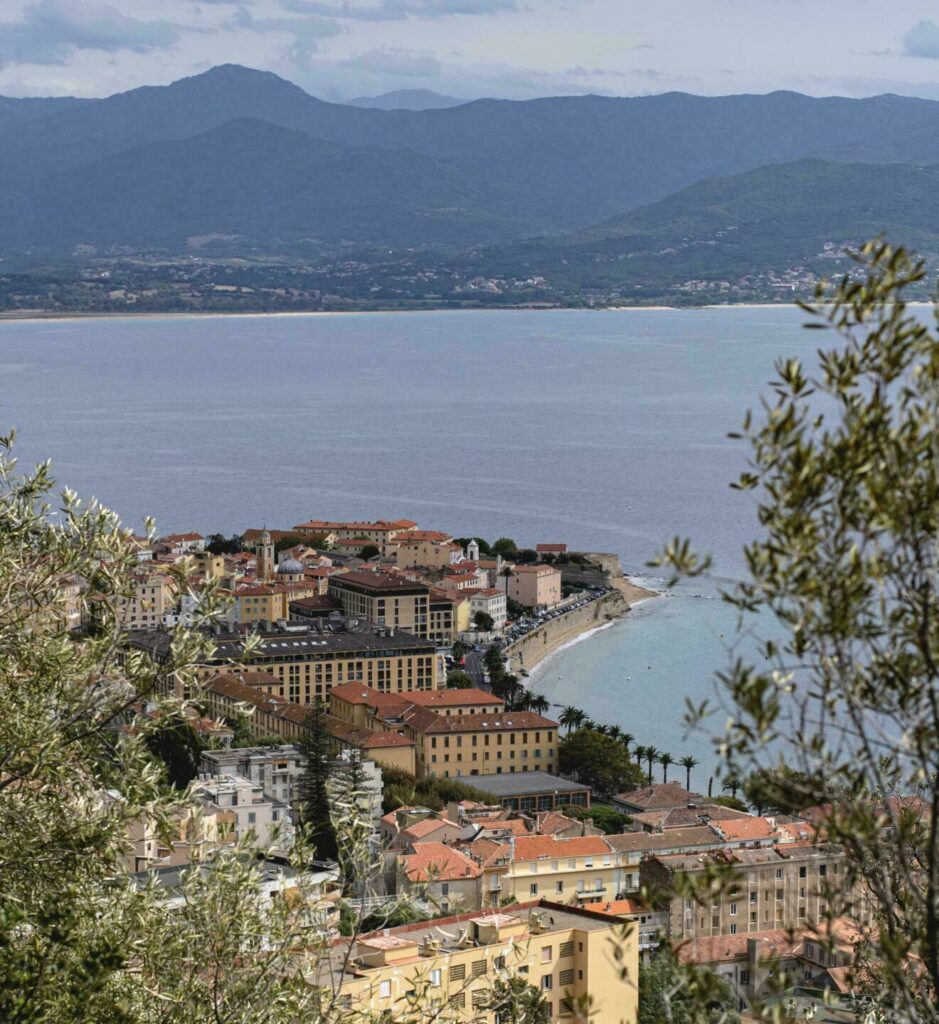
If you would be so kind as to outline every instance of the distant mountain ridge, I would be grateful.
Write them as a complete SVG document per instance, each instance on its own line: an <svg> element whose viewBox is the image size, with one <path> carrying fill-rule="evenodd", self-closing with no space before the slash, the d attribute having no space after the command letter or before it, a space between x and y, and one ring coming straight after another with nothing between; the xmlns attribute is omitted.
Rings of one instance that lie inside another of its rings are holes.
<svg viewBox="0 0 939 1024"><path fill-rule="evenodd" d="M278 247L286 237L401 245L485 245L581 230L660 201L700 181L810 158L846 162L925 164L939 163L939 102L886 95L868 99L812 98L784 91L763 96L700 97L677 93L635 98L580 96L521 101L479 100L435 110L384 110L324 102L272 73L225 65L166 86L141 88L99 100L24 101L0 99L0 246L18 251L63 252L78 244L178 247L192 234L224 233L253 246ZM260 141L265 130L282 166L276 168Z"/></svg>
<svg viewBox="0 0 939 1024"><path fill-rule="evenodd" d="M411 110L445 109L463 104L471 101L423 89L402 89L371 97L358 97L346 102L348 106L386 110L406 109Z"/></svg>

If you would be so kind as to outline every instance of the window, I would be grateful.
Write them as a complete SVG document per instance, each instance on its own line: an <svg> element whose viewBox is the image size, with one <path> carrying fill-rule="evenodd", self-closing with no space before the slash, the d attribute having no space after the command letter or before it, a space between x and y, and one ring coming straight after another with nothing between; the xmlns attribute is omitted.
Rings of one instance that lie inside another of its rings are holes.
<svg viewBox="0 0 939 1024"><path fill-rule="evenodd" d="M391 980L385 980L380 982L379 989L379 996L382 998L389 998L391 994Z"/></svg>
<svg viewBox="0 0 939 1024"><path fill-rule="evenodd" d="M435 987L439 987L441 983L441 969L433 969L430 973L430 985Z"/></svg>
<svg viewBox="0 0 939 1024"><path fill-rule="evenodd" d="M784 897L784 893L783 889L776 889L776 901L781 902Z"/></svg>
<svg viewBox="0 0 939 1024"><path fill-rule="evenodd" d="M559 976L559 984L562 986L569 986L573 984L574 980L574 969L568 969L561 972Z"/></svg>
<svg viewBox="0 0 939 1024"><path fill-rule="evenodd" d="M807 870L806 866L800 866L799 871L799 878L806 878L807 874Z"/></svg>
<svg viewBox="0 0 939 1024"><path fill-rule="evenodd" d="M449 979L451 983L457 981L464 981L466 971L465 964L458 964L450 967L449 972Z"/></svg>
<svg viewBox="0 0 939 1024"><path fill-rule="evenodd" d="M743 984L747 984L749 981L749 970L742 970L740 973L740 982Z"/></svg>
<svg viewBox="0 0 939 1024"><path fill-rule="evenodd" d="M825 877L827 873L827 866L823 864L819 866L818 872L820 877Z"/></svg>
<svg viewBox="0 0 939 1024"><path fill-rule="evenodd" d="M441 886L441 896L449 896L449 883L444 882Z"/></svg>
<svg viewBox="0 0 939 1024"><path fill-rule="evenodd" d="M248 812L248 820L249 824L256 824L256 812Z"/></svg>
<svg viewBox="0 0 939 1024"><path fill-rule="evenodd" d="M574 945L573 941L568 941L560 944L559 955L561 957L569 957L573 955L574 951Z"/></svg>
<svg viewBox="0 0 939 1024"><path fill-rule="evenodd" d="M730 934L733 935L737 934L737 927L736 923L732 923L730 926Z"/></svg>
<svg viewBox="0 0 939 1024"><path fill-rule="evenodd" d="M730 916L737 916L737 903L733 901L730 905Z"/></svg>
<svg viewBox="0 0 939 1024"><path fill-rule="evenodd" d="M538 884L533 882L530 886L530 895L538 895Z"/></svg>
<svg viewBox="0 0 939 1024"><path fill-rule="evenodd" d="M783 878L783 870L781 869L777 869L776 872L776 879L779 880Z"/></svg>
<svg viewBox="0 0 939 1024"><path fill-rule="evenodd" d="M553 979L551 975L544 975L541 980L541 989L544 991L550 991L553 987Z"/></svg>
<svg viewBox="0 0 939 1024"><path fill-rule="evenodd" d="M471 978L476 978L485 975L487 970L485 959L473 961Z"/></svg>
<svg viewBox="0 0 939 1024"><path fill-rule="evenodd" d="M555 884L555 893L563 893L564 889L564 881L557 881Z"/></svg>
<svg viewBox="0 0 939 1024"><path fill-rule="evenodd" d="M541 962L544 963L550 962L552 958L552 946L544 946L541 950Z"/></svg>

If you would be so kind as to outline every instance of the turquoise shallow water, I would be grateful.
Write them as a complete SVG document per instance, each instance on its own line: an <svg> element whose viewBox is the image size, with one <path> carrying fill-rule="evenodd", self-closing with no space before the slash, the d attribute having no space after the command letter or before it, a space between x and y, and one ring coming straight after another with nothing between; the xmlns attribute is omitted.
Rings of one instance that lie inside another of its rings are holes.
<svg viewBox="0 0 939 1024"><path fill-rule="evenodd" d="M460 534L509 535L524 543L557 539L578 547L620 552L626 571L639 572L667 537L689 534L715 557L716 571L729 578L742 571L740 546L754 531L752 504L726 486L744 466L745 448L726 437L765 390L777 356L811 355L819 334L801 331L802 314L791 308L684 311L416 313L294 317L158 318L0 323L0 427L18 426L22 461L51 457L59 480L116 508L130 526L153 513L161 530L239 531L257 525L285 526L310 518L407 517ZM535 684L558 703L573 703L674 754L710 758L705 737L681 737L683 698L710 694L714 670L726 664L735 615L715 598L715 584L705 581L640 607L626 621L554 657ZM706 787L709 764L692 781Z"/></svg>

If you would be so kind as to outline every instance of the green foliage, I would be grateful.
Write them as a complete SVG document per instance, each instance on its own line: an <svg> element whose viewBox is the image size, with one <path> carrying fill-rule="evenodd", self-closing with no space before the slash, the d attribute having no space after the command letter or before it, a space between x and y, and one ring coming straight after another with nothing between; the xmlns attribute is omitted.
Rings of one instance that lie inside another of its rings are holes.
<svg viewBox="0 0 939 1024"><path fill-rule="evenodd" d="M656 954L649 963L639 963L639 1024L739 1024L739 1017L736 1011L736 999L729 983L714 972L685 970L678 966L670 951L665 950Z"/></svg>
<svg viewBox="0 0 939 1024"><path fill-rule="evenodd" d="M493 982L483 1009L495 1014L496 1024L551 1024L552 1016L549 1004L540 991L519 975L507 977L499 977Z"/></svg>
<svg viewBox="0 0 939 1024"><path fill-rule="evenodd" d="M494 555L501 555L505 560L514 561L518 554L518 548L516 543L513 539L506 537L500 537L491 546L491 553Z"/></svg>
<svg viewBox="0 0 939 1024"><path fill-rule="evenodd" d="M85 505L67 491L53 508L48 465L23 478L15 475L11 437L0 439L0 744L0 1019L6 1024L70 1024L105 1021L121 1024L204 1024L221 1019L253 1024L291 1024L300 1019L327 1019L332 1011L321 989L304 981L298 966L315 961L322 948L322 931L311 932L294 909L312 897L306 882L298 882L297 903L261 901L261 874L244 847L215 851L204 869L183 874L180 905L171 908L155 885L137 889L129 882L128 831L144 822L167 834L181 794L167 789L148 747L179 749L166 723L183 721L186 707L162 691L173 682L195 686L194 669L208 654L208 635L181 626L174 632L167 662L159 665L123 646L117 608L133 593L136 559L114 515L94 504ZM78 636L66 632L67 582L79 580L84 604L97 612L94 634ZM138 731L123 730L130 707L160 697L160 719L138 719ZM217 588L209 583L198 606L197 626L210 625L220 614ZM179 569L174 580L185 591L185 568Z"/></svg>
<svg viewBox="0 0 939 1024"><path fill-rule="evenodd" d="M300 821L305 828L318 859L334 860L337 855L337 845L330 807L329 782L331 767L337 753L337 744L326 728L326 705L319 700L311 704L304 723L304 731L299 746L304 766L298 789L300 809Z"/></svg>
<svg viewBox="0 0 939 1024"><path fill-rule="evenodd" d="M482 611L476 611L473 616L473 625L475 629L484 632L491 632L494 627L494 620L489 614Z"/></svg>
<svg viewBox="0 0 939 1024"><path fill-rule="evenodd" d="M303 545L314 547L313 538L301 535L288 535L277 539L274 543L275 553L277 553L302 544Z"/></svg>
<svg viewBox="0 0 939 1024"><path fill-rule="evenodd" d="M562 739L559 744L559 768L562 774L571 775L575 773L579 779L604 797L641 786L645 780L642 773L632 761L622 744L616 740L591 729L581 728Z"/></svg>
<svg viewBox="0 0 939 1024"><path fill-rule="evenodd" d="M721 795L716 797L711 798L709 802L715 805L722 806L744 812L749 810L748 804L743 800L737 797L726 795Z"/></svg>
<svg viewBox="0 0 939 1024"><path fill-rule="evenodd" d="M465 671L458 669L454 669L447 672L446 683L447 688L465 689L470 688L474 685L472 679Z"/></svg>
<svg viewBox="0 0 939 1024"><path fill-rule="evenodd" d="M217 533L208 535L205 539L205 550L215 555L234 554L242 550L242 540L240 535L233 535L226 539L223 534Z"/></svg>
<svg viewBox="0 0 939 1024"><path fill-rule="evenodd" d="M467 784L453 779L437 779L425 778L419 779L402 769L390 767L383 767L383 808L386 813L402 806L422 806L437 811L443 810L448 802L467 800L489 803L493 800L490 795Z"/></svg>
<svg viewBox="0 0 939 1024"><path fill-rule="evenodd" d="M735 660L720 678L732 715L722 743L726 778L742 780L763 803L820 807L824 839L846 850L846 870L821 887L828 918L858 914L858 893L863 893L872 918L869 938L856 951L859 982L872 1020L936 1021L939 994L939 658L939 336L903 301L909 289L923 280L923 267L900 249L875 241L859 253L859 272L817 293L808 326L835 333L839 340L819 352L814 370L794 358L777 362L773 393L759 416L747 415L740 435L750 446L750 464L734 486L755 496L762 535L745 548L747 579L724 596L740 613L741 629L766 635L765 620L775 618L774 636L763 640L755 664ZM689 725L701 723L712 711L707 704L689 710Z"/></svg>
<svg viewBox="0 0 939 1024"><path fill-rule="evenodd" d="M178 790L183 790L198 775L203 745L186 717L170 709L167 713L160 715L153 728L147 732L145 741L150 752L163 762L169 783Z"/></svg>
<svg viewBox="0 0 939 1024"><path fill-rule="evenodd" d="M563 814L577 820L582 820L592 819L594 825L606 834L620 834L632 821L631 817L612 808L597 804L593 804L590 808L567 805L560 809Z"/></svg>

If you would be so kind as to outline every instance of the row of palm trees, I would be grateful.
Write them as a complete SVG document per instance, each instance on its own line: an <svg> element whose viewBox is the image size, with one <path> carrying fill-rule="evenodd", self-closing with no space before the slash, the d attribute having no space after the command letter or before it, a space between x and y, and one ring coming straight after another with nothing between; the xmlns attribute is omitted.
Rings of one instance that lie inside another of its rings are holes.
<svg viewBox="0 0 939 1024"><path fill-rule="evenodd" d="M660 751L654 746L635 745L635 737L616 725L607 725L596 723L582 710L573 706L564 706L558 718L559 724L566 729L568 734L579 729L589 729L619 741L640 766L646 762L649 784L653 782L653 766L657 764L662 766L662 781L667 783L669 766L676 764L686 770L686 789L691 790L691 772L700 762L692 756L687 755L676 760L668 751Z"/></svg>

